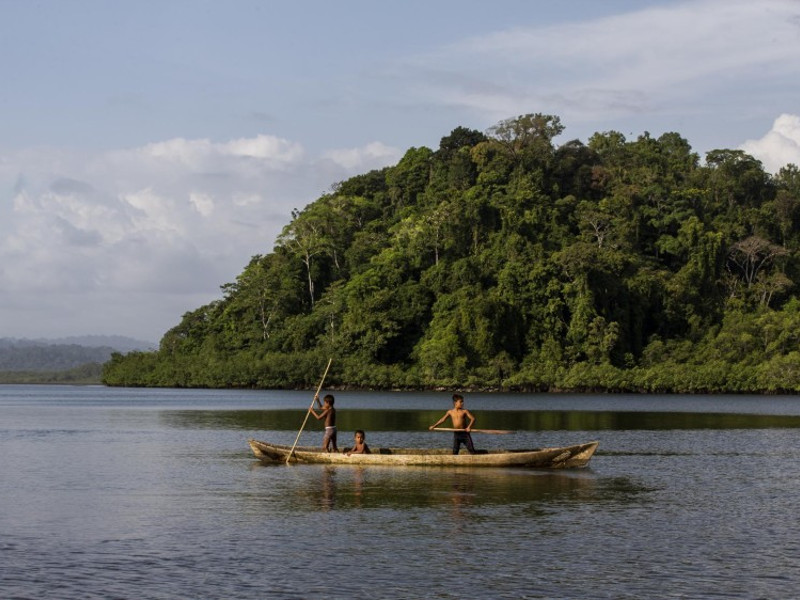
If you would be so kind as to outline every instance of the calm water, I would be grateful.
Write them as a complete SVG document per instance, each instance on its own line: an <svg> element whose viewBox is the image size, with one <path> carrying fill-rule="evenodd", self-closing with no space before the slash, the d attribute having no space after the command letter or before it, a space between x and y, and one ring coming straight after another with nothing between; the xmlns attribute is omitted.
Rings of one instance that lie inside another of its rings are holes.
<svg viewBox="0 0 800 600"><path fill-rule="evenodd" d="M262 466L249 455L248 436L292 444L310 401L310 393L284 392L107 389L102 387L0 386L0 599L69 599L404 598L795 598L800 584L800 397L467 395L467 406L477 415L479 427L518 430L510 436L474 435L478 447L536 447L600 439L600 449L588 469L567 472L303 466ZM451 405L446 393L336 393L341 445L350 441L353 428L365 428L371 445L449 446L450 435L424 430ZM321 440L321 427L312 419L299 443L316 446Z"/></svg>

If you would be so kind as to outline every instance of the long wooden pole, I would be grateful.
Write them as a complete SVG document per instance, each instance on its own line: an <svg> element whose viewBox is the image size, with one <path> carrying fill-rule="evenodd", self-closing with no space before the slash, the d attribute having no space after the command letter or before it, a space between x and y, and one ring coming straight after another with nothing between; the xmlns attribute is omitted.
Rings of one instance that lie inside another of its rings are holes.
<svg viewBox="0 0 800 600"><path fill-rule="evenodd" d="M312 400L302 425L298 433L294 443L285 463L288 464L292 456L301 434L305 426L314 404L315 400L318 396L332 362L332 358L330 358L316 392Z"/></svg>
<svg viewBox="0 0 800 600"><path fill-rule="evenodd" d="M500 434L510 434L515 432L512 430L504 430L482 429L476 429L474 428L469 430L470 433ZM463 428L453 428L435 427L432 431L440 431L451 432L468 431Z"/></svg>

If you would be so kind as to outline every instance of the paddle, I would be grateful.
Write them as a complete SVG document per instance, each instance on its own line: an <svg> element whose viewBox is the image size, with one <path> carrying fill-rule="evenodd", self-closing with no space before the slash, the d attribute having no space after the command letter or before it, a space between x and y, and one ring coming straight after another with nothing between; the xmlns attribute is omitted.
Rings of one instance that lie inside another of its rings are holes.
<svg viewBox="0 0 800 600"><path fill-rule="evenodd" d="M512 430L505 430L483 429L476 429L474 428L469 430L470 433L500 434L510 434L515 432ZM463 428L452 428L436 427L431 430L436 431L453 432L464 431L468 431Z"/></svg>
<svg viewBox="0 0 800 600"><path fill-rule="evenodd" d="M314 404L315 400L318 396L328 372L329 369L332 362L332 358L330 358L316 392L312 400L303 422L292 447L286 459L286 464L288 464L292 456L301 434L305 426Z"/></svg>

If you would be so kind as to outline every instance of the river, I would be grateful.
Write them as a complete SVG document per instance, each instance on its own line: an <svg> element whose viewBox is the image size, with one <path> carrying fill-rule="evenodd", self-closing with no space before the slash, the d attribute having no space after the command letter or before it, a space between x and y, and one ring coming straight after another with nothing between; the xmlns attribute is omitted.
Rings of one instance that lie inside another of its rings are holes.
<svg viewBox="0 0 800 600"><path fill-rule="evenodd" d="M599 440L600 448L587 469L563 471L336 467L316 465L264 466L253 459L246 442L249 437L293 444L311 398L309 392L123 389L98 386L26 386L0 385L0 597L7 599L268 599L645 598L794 598L800 581L800 443L800 398L784 396L694 396L466 394L466 406L478 419L475 427L516 430L512 435L474 434L477 447L539 447ZM336 392L340 447L351 441L353 428L365 429L372 446L450 446L450 435L425 429L452 406L447 393ZM321 443L321 425L311 418L299 442L305 446Z"/></svg>

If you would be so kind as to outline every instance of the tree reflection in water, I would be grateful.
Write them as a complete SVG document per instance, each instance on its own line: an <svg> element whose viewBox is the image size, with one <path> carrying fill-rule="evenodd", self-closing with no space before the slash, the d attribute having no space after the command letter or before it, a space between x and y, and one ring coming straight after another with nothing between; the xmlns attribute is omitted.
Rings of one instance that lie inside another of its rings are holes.
<svg viewBox="0 0 800 600"><path fill-rule="evenodd" d="M800 416L696 412L549 410L485 410L475 412L482 428L535 432L540 431L591 431L731 429L800 428ZM294 410L166 410L159 413L159 417L168 427L198 429L228 429L252 432L252 437L263 431L297 433L306 411ZM376 432L424 432L441 414L441 410L401 410L349 409L342 407L337 413L337 423L340 433L359 429ZM308 432L321 432L321 427L311 423Z"/></svg>

